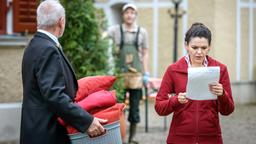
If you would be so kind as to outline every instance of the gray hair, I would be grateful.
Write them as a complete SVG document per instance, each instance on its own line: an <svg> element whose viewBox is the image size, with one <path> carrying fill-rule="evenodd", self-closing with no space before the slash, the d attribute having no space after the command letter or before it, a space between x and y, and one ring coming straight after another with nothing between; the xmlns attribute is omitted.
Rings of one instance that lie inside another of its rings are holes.
<svg viewBox="0 0 256 144"><path fill-rule="evenodd" d="M55 26L58 20L62 18L65 18L65 10L58 0L46 0L41 3L40 4L37 9L37 26L39 29L43 29L48 28Z"/></svg>

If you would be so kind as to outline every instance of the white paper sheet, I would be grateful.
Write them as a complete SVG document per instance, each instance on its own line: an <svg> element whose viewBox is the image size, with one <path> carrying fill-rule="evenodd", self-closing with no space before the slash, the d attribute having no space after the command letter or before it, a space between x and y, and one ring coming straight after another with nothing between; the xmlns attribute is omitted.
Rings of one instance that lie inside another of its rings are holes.
<svg viewBox="0 0 256 144"><path fill-rule="evenodd" d="M219 82L220 72L220 67L200 67L198 68L188 68L188 80L186 90L186 94L187 98L194 100L216 100L217 98L218 97L214 95L210 92L209 88L209 84L211 84L215 82Z"/></svg>

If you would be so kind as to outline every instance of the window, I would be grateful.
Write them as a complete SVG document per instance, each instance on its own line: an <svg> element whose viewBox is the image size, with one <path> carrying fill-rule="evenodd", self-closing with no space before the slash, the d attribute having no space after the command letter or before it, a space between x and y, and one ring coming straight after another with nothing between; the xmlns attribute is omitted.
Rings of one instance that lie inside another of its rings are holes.
<svg viewBox="0 0 256 144"><path fill-rule="evenodd" d="M255 16L256 4L255 0L237 0L237 80L245 80L243 81L250 80L248 81L256 80L256 72L255 63L256 57L254 54L256 50L256 44L254 40L256 36L254 32L256 28L254 23L256 22Z"/></svg>
<svg viewBox="0 0 256 144"><path fill-rule="evenodd" d="M38 1L36 0L14 0L13 3L13 31L16 32L29 32L29 33L37 31L36 30L36 12Z"/></svg>

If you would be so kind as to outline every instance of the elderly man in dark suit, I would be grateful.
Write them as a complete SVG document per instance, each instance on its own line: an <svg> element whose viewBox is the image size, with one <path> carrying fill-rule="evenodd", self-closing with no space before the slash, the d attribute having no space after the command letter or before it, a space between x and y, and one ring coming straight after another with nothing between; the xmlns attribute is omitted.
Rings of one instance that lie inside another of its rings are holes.
<svg viewBox="0 0 256 144"><path fill-rule="evenodd" d="M23 96L20 144L66 144L71 142L64 127L58 123L57 118L60 117L67 123L71 125L81 132L86 132L92 136L97 136L104 133L104 129L101 124L106 122L106 120L99 119L92 116L73 102L78 88L77 81L73 70L69 62L65 56L57 39L62 36L65 28L65 11L62 5L57 0L45 0L37 7L37 18L38 30L25 50L22 63Z"/></svg>

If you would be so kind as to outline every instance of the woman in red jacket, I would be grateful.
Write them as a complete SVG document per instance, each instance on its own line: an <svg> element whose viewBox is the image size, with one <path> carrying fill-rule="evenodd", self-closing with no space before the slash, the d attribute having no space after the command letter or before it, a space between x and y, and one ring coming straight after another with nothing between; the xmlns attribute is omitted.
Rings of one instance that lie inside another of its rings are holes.
<svg viewBox="0 0 256 144"><path fill-rule="evenodd" d="M223 64L207 55L210 50L211 40L211 32L206 26L200 23L194 23L187 32L185 38L185 46L188 54L175 63L169 66L163 78L160 89L156 98L155 109L160 116L166 116L174 112L167 140L167 144L223 144L221 133L221 130L219 122L219 113L223 115L228 115L234 111L234 106L227 67ZM220 81L209 85L210 90L217 98L217 100L203 100L199 101L195 100L190 100L186 98L187 71L189 67L206 67L210 66L220 66Z"/></svg>

